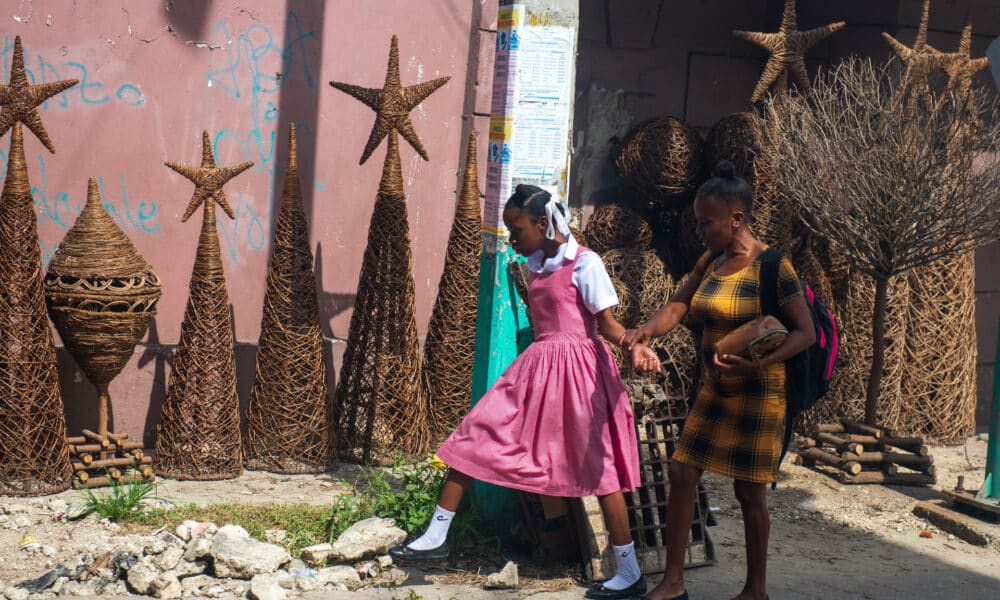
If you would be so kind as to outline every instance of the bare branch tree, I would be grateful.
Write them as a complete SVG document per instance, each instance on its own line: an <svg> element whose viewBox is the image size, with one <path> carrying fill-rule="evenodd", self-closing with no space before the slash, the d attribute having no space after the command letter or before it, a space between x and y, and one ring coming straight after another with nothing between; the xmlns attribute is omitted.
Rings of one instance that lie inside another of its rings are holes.
<svg viewBox="0 0 1000 600"><path fill-rule="evenodd" d="M806 225L847 255L857 269L876 279L876 294L872 328L874 351L866 398L866 421L875 425L884 354L885 312L888 280L896 275L1000 239L1000 122L995 94L941 94L920 102L906 102L907 84L894 75L893 64L876 68L869 59L850 58L819 77L809 96L793 95L783 97L757 124L769 142L764 147L783 193L802 206Z"/></svg>

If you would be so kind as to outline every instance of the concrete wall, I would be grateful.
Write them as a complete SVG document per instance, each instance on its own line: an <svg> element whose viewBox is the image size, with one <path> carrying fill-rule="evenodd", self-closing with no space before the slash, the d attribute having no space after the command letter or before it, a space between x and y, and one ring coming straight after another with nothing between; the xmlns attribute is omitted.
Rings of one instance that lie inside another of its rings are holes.
<svg viewBox="0 0 1000 600"><path fill-rule="evenodd" d="M166 159L195 165L200 156L200 131L209 129L221 164L252 160L256 166L226 187L238 219L220 218L221 243L234 314L240 394L244 400L252 382L274 203L279 196L289 122L299 127L300 168L319 274L322 320L331 348L331 388L342 354L384 150L380 148L364 167L356 164L374 118L370 109L326 85L332 79L376 88L382 84L390 37L399 34L403 84L449 74L453 80L415 110L412 117L432 159L426 164L406 145L402 149L414 257L418 328L424 333L436 292L468 130L487 131L498 0L167 1L158 3L84 0L37 0L6 4L0 17L2 79L6 81L15 35L21 34L32 79L80 78L81 84L48 101L41 112L59 153L52 157L29 134L26 148L38 214L42 249L47 261L85 200L86 177L101 177L106 205L164 280L164 294L154 328L112 387L114 429L152 442L182 316L198 230L197 218L183 225L178 220L191 195L192 185L162 165ZM607 156L611 138L642 118L666 114L681 116L703 130L724 114L743 109L765 59L756 48L731 37L731 28L772 30L780 19L781 0L580 0L581 21L573 203L590 204L612 193ZM919 14L919 1L799 0L800 22L804 28L843 18L850 26L810 53L811 69L856 50L882 56L887 53L878 33L888 29L908 41ZM1000 31L1000 5L990 0L946 2L935 0L931 41L946 48L954 44L967 7L976 21L975 55ZM980 252L980 394L988 394L1000 301L1000 275L996 270L1000 249ZM60 369L70 430L95 426L97 398L72 358L60 350ZM0 169L5 168L6 146L0 144ZM480 144L482 166L487 144Z"/></svg>
<svg viewBox="0 0 1000 600"><path fill-rule="evenodd" d="M586 215L593 205L616 199L618 192L611 156L616 144L632 125L652 116L676 115L703 132L722 116L749 108L749 98L766 61L766 52L731 35L732 30L775 31L780 21L784 0L581 0L581 24L577 78L576 143L571 199ZM806 29L837 21L847 21L847 27L813 48L807 55L807 65L813 75L819 66L832 64L853 52L883 60L891 54L880 32L887 31L905 43L912 43L920 17L922 0L798 0L799 29ZM977 423L986 428L997 341L997 323L1000 311L1000 247L981 249L977 255L978 406ZM1000 34L1000 3L995 0L934 0L931 9L929 43L947 52L955 49L967 15L974 21L973 56L983 56L989 43ZM983 71L976 80L992 87L989 71Z"/></svg>
<svg viewBox="0 0 1000 600"><path fill-rule="evenodd" d="M26 148L46 262L85 201L86 177L101 177L105 204L163 280L163 296L153 330L111 387L114 429L151 441L169 370L169 356L178 338L201 216L179 222L194 186L162 165L165 160L199 164L201 131L209 130L221 165L254 160L255 167L225 187L237 216L234 222L220 213L220 236L234 317L242 397L252 383L274 209L280 197L289 122L298 124L300 171L316 257L323 326L338 367L347 330L385 148L384 144L363 167L357 165L375 116L369 108L327 85L331 79L376 88L383 84L391 34L399 34L401 75L405 85L449 74L453 79L413 112L412 118L432 160L424 163L407 144L401 148L413 247L418 327L425 330L440 274L466 140L479 91L479 30L496 10L493 0L430 0L232 1L98 2L94 0L40 0L4 4L1 57L6 82L15 34L23 39L27 67L33 81L78 78L81 83L47 102L40 112L59 152L52 156L29 134ZM95 393L71 358L60 351L60 365L70 431L95 424Z"/></svg>

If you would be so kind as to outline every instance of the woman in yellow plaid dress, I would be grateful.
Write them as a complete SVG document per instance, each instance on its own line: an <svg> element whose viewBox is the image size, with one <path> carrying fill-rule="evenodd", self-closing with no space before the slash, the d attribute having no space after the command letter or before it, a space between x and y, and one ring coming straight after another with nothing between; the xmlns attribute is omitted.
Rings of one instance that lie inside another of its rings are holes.
<svg viewBox="0 0 1000 600"><path fill-rule="evenodd" d="M684 555L693 514L697 482L704 470L734 478L734 490L743 512L747 550L747 580L736 600L766 600L766 558L770 523L766 499L766 484L776 481L785 413L785 361L812 344L816 335L795 271L786 257L779 264L777 299L781 308L781 320L790 333L783 345L754 362L734 355L716 355L715 343L739 326L761 316L759 255L766 248L749 230L753 198L748 184L734 174L733 164L723 160L717 168L717 175L699 189L694 206L699 236L708 250L666 305L639 329L628 331L624 345L632 350L638 370L658 371L659 365L638 352L653 338L669 333L688 312L703 323L701 388L686 421L669 468L668 531L666 569L662 582L648 594L652 600L688 600L683 578Z"/></svg>

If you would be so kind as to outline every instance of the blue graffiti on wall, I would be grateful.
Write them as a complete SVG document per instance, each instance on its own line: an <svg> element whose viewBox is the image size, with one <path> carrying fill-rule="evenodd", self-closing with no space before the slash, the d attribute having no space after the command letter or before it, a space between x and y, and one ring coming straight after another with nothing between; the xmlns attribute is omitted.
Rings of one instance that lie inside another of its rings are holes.
<svg viewBox="0 0 1000 600"><path fill-rule="evenodd" d="M97 178L100 192L107 212L125 232L151 234L158 232L162 226L158 219L158 207L155 201L148 199L136 201L130 194L126 174L122 172L111 182L106 183L104 176ZM74 223L86 200L86 190L80 190L79 195L71 196L69 192L62 190L49 189L46 155L39 153L37 157L38 173L37 177L38 183L31 186L30 190L40 227L50 223L63 230L68 229ZM50 247L41 239L43 265L47 264L56 248L54 244ZM0 181L6 177L7 161L7 153L0 150Z"/></svg>
<svg viewBox="0 0 1000 600"><path fill-rule="evenodd" d="M221 20L215 24L212 34L213 43L225 47L225 65L207 73L208 86L219 89L236 101L249 97L250 123L247 129L222 128L216 133L213 142L213 153L231 155L220 151L235 147L240 161L254 161L254 171L267 173L268 182L267 207L273 206L273 191L277 167L275 159L279 97L283 80L293 75L302 77L308 89L315 89L317 78L309 61L307 43L315 39L315 31L305 31L297 14L292 10L287 14L285 26L286 38L282 44L277 43L269 28L257 22L235 36L227 22ZM250 203L243 200L241 193L234 209L237 214L232 227L223 228L231 258L237 259L239 246L244 243L250 250L259 251L265 249L269 227L264 226L269 215L260 216ZM304 142L312 138L313 132L307 123L296 123L297 137ZM315 181L316 189L322 189L326 186ZM308 148L313 144L303 143L299 147Z"/></svg>
<svg viewBox="0 0 1000 600"><path fill-rule="evenodd" d="M60 61L59 66L37 53L35 57L25 57L25 70L30 83L37 84L67 79L79 79L79 84L62 92L57 96L42 103L43 109L48 109L50 101L62 109L69 108L71 101L79 100L83 105L104 105L114 100L119 104L130 107L142 106L145 102L145 98L139 87L133 83L126 82L115 87L91 76L90 70L86 64L75 60ZM8 36L4 36L2 49L0 49L0 64L7 65L12 55L14 47L13 40ZM1 76L6 83L7 73L5 69Z"/></svg>

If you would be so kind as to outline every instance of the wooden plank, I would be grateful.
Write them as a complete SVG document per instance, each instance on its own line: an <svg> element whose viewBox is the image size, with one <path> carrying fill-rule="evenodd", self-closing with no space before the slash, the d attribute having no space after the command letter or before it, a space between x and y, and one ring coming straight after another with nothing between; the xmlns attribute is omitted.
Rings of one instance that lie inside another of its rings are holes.
<svg viewBox="0 0 1000 600"><path fill-rule="evenodd" d="M927 520L940 529L974 545L985 546L989 545L990 537L984 531L986 524L971 517L947 507L944 500L931 500L917 503L913 510L914 515Z"/></svg>

